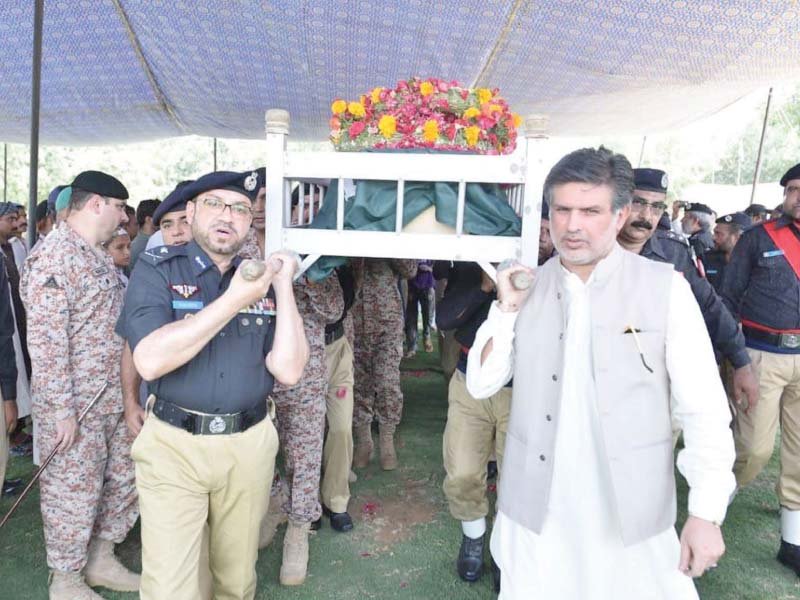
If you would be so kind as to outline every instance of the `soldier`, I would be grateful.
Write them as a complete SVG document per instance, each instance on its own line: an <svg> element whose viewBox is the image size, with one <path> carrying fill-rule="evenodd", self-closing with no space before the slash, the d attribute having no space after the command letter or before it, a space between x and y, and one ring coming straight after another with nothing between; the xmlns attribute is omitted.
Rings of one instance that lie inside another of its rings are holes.
<svg viewBox="0 0 800 600"><path fill-rule="evenodd" d="M448 392L448 414L443 440L444 466L447 474L443 486L452 516L460 521L462 526L462 540L456 564L459 576L465 581L474 582L482 576L487 514L489 507L486 491L487 471L486 466L493 452L496 456L499 472L502 468L502 459L511 401L511 382L486 400L477 400L470 395L466 387L467 357L478 329L485 320L496 297L494 282L476 265L471 263L456 263L454 270L458 271L454 285L449 285L437 312L437 327L455 330L455 339L460 343L461 352L456 371L450 380Z"/></svg>
<svg viewBox="0 0 800 600"><path fill-rule="evenodd" d="M705 253L713 249L714 245L711 229L714 222L713 211L707 205L700 203L689 203L685 208L685 212L681 222L681 227L696 255L702 261L704 257Z"/></svg>
<svg viewBox="0 0 800 600"><path fill-rule="evenodd" d="M714 250L706 254L704 264L706 277L717 293L721 293L723 276L727 265L730 260L731 254L743 231L751 226L751 219L743 211L730 214L717 218L714 233Z"/></svg>
<svg viewBox="0 0 800 600"><path fill-rule="evenodd" d="M373 452L371 428L373 418L377 415L380 431L380 459L382 470L395 470L398 465L394 442L394 433L401 419L403 400L400 384L399 368L402 357L403 337L403 308L398 287L398 276L407 279L416 275L416 261L392 259L361 259L354 262L354 276L359 294L352 310L355 335L354 360L354 407L353 424L355 439L353 466L360 469L367 466Z"/></svg>
<svg viewBox="0 0 800 600"><path fill-rule="evenodd" d="M123 541L138 516L130 451L130 438L123 419L119 366L123 342L114 332L114 325L122 307L123 291L110 257L101 247L125 218L124 206L129 193L115 177L96 171L79 173L71 185L68 221L51 233L24 266L21 291L29 316L28 344L35 365L48 365L48 369L35 371L32 379L33 411L41 452L46 456L56 447L59 451L40 480L42 514L48 565L51 570L50 599L101 598L87 586L101 586L120 591L138 591L140 577L130 572L114 557L114 545ZM79 426L77 417L104 384L108 387Z"/></svg>
<svg viewBox="0 0 800 600"><path fill-rule="evenodd" d="M756 225L744 232L733 250L723 283L723 298L736 316L740 318L749 353L759 377L759 397L751 401L747 410L739 410L736 415L734 433L737 457L734 467L738 487L747 485L759 474L772 455L779 422L782 430L780 454L781 466L777 492L781 508L781 543L777 559L800 575L800 284L800 283L800 169L800 163L788 170L779 182L784 188L783 217Z"/></svg>
<svg viewBox="0 0 800 600"><path fill-rule="evenodd" d="M132 449L141 506L143 559L141 598L197 599L200 595L198 572L203 532L206 522L210 528L210 553L215 597L252 599L255 594L259 522L267 508L268 490L263 482L271 480L278 440L265 402L275 380L291 386L298 382L308 357L308 347L290 284L296 267L293 257L278 253L269 259L265 274L254 280L246 280L238 269L242 257L237 256L251 223L257 180L256 173L214 172L182 188L194 240L183 246L165 246L143 253L129 285L122 329L126 334L137 370L146 380L154 400Z"/></svg>
<svg viewBox="0 0 800 600"><path fill-rule="evenodd" d="M660 262L670 263L686 278L699 305L714 348L718 355L729 360L734 369L733 378L733 394L739 401L756 399L758 387L742 335L734 318L710 285L699 273L690 253L690 249L684 237L672 232L657 230L656 225L666 207L666 197L668 181L667 174L659 169L634 169L635 188L630 213L618 235L618 242L625 248L646 258Z"/></svg>

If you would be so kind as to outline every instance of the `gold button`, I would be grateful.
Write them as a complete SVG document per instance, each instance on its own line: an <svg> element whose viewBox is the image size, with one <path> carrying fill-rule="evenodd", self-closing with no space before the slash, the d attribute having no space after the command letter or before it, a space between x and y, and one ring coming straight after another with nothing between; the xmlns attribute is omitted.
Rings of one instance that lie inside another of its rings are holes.
<svg viewBox="0 0 800 600"><path fill-rule="evenodd" d="M263 324L263 319L260 317L256 319L256 324L260 326L261 325Z"/></svg>
<svg viewBox="0 0 800 600"><path fill-rule="evenodd" d="M241 322L243 324L241 325L248 326L249 324L249 319L245 318L243 318Z"/></svg>
<svg viewBox="0 0 800 600"><path fill-rule="evenodd" d="M187 313L184 317L184 319L188 319L194 315L191 313Z"/></svg>

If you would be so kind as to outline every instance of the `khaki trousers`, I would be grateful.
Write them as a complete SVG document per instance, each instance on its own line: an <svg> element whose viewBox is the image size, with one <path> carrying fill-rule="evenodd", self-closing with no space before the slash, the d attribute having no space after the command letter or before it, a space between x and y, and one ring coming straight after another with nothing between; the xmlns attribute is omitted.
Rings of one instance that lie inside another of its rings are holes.
<svg viewBox="0 0 800 600"><path fill-rule="evenodd" d="M440 364L443 370L443 374L446 380L450 381L457 368L461 352L461 345L455 338L455 329L448 331L439 331Z"/></svg>
<svg viewBox="0 0 800 600"><path fill-rule="evenodd" d="M452 516L461 521L472 521L486 516L490 510L486 492L487 464L493 451L497 455L498 473L502 474L502 459L510 411L512 391L510 387L505 387L488 399L478 400L470 396L466 388L465 375L457 369L451 378L448 394L449 407L443 441L443 455L446 474L443 487Z"/></svg>
<svg viewBox="0 0 800 600"><path fill-rule="evenodd" d="M209 531L209 564L213 579L213 597L218 600L251 599L255 596L256 580L255 563L257 558L260 520L267 510L270 489L263 482L271 481L278 444L277 433L269 417L242 433L216 436L193 435L167 424L150 413L130 452L136 465L136 479L141 513L142 571L140 595L142 599L196 600L201 597L200 579L201 546L206 523Z"/></svg>
<svg viewBox="0 0 800 600"><path fill-rule="evenodd" d="M782 432L780 453L781 463L777 492L781 505L791 510L800 510L800 354L780 354L748 349L759 384L759 402L749 415L742 410L738 411L735 423L734 437L737 455L734 470L738 485L743 486L749 483L760 473L771 457L779 424Z"/></svg>
<svg viewBox="0 0 800 600"><path fill-rule="evenodd" d="M354 372L353 367L353 351L345 335L326 346L326 367L328 379L328 388L326 401L328 429L323 451L323 474L320 491L323 504L333 512L346 512L350 497L349 478L353 455L353 442L352 429Z"/></svg>

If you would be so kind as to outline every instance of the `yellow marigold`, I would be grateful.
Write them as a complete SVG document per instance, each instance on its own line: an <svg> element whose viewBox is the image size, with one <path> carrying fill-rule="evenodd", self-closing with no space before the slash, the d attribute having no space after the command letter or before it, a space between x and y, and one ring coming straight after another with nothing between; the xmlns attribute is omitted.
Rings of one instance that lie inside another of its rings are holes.
<svg viewBox="0 0 800 600"><path fill-rule="evenodd" d="M480 128L476 126L471 126L464 129L465 138L468 146L472 146L476 145L480 134Z"/></svg>
<svg viewBox="0 0 800 600"><path fill-rule="evenodd" d="M378 125L381 134L387 139L391 138L395 134L396 130L396 122L395 117L389 115L385 115L380 118Z"/></svg>
<svg viewBox="0 0 800 600"><path fill-rule="evenodd" d="M519 128L523 121L521 116L517 114L513 114L513 121L515 128Z"/></svg>
<svg viewBox="0 0 800 600"><path fill-rule="evenodd" d="M351 101L347 106L348 111L355 117L363 117L365 114L365 110L364 106L361 102Z"/></svg>
<svg viewBox="0 0 800 600"><path fill-rule="evenodd" d="M428 82L429 81L425 81L420 84L420 92L423 96L427 96L433 93L435 89L432 83Z"/></svg>
<svg viewBox="0 0 800 600"><path fill-rule="evenodd" d="M377 104L380 100L380 95L384 88L380 87L376 87L372 90L371 95L371 100L373 104Z"/></svg>
<svg viewBox="0 0 800 600"><path fill-rule="evenodd" d="M474 107L469 107L468 109L464 111L463 116L464 118L468 119L476 117L480 115L481 111L478 109Z"/></svg>
<svg viewBox="0 0 800 600"><path fill-rule="evenodd" d="M331 110L333 114L338 115L344 112L347 108L347 103L343 100L335 100L331 106Z"/></svg>
<svg viewBox="0 0 800 600"><path fill-rule="evenodd" d="M490 89L484 88L479 88L477 91L478 98L480 104L484 104L488 102L492 97L492 93Z"/></svg>
<svg viewBox="0 0 800 600"><path fill-rule="evenodd" d="M503 110L502 106L495 104L490 104L488 110L490 114L496 112L502 112Z"/></svg>
<svg viewBox="0 0 800 600"><path fill-rule="evenodd" d="M439 135L438 124L436 120L430 119L424 123L423 128L423 137L425 141L432 142L436 141Z"/></svg>

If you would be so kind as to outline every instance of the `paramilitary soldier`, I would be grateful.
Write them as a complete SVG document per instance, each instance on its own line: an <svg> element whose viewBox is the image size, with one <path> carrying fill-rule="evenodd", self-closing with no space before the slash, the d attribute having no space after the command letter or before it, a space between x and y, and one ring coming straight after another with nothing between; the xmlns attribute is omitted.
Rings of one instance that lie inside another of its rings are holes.
<svg viewBox="0 0 800 600"><path fill-rule="evenodd" d="M735 315L740 318L748 349L759 379L759 395L757 404L751 403L749 411L738 411L735 421L734 437L737 455L734 467L737 483L741 487L751 482L768 462L773 452L778 424L781 424L781 467L777 490L781 511L781 544L777 559L800 575L800 238L800 163L787 171L779 183L784 187L783 214L778 219L755 225L743 233L734 250L723 281L723 298Z"/></svg>
<svg viewBox="0 0 800 600"><path fill-rule="evenodd" d="M735 320L706 279L700 276L685 238L672 232L655 228L666 207L667 175L661 169L634 169L635 187L630 214L618 236L618 242L626 249L649 259L672 264L686 278L699 305L714 348L716 353L730 362L734 369L732 378L733 394L739 403L746 401L755 403L758 391L758 386L741 333Z"/></svg>
<svg viewBox="0 0 800 600"><path fill-rule="evenodd" d="M112 261L102 245L127 218L124 211L128 192L116 178L93 170L79 174L72 183L67 222L51 232L24 265L21 291L29 316L28 343L34 365L48 365L47 370L34 369L32 382L33 410L43 457L59 446L60 450L41 478L41 506L48 564L51 570L50 599L99 598L88 586L99 585L121 591L138 591L140 578L121 565L114 556L113 545L124 540L138 515L130 451L131 438L124 422L119 362L124 344L113 328L122 308L123 290ZM77 418L105 383L107 388L79 426Z"/></svg>
<svg viewBox="0 0 800 600"><path fill-rule="evenodd" d="M308 347L292 291L292 277L297 267L293 258L279 252L271 256L264 274L251 282L242 276L238 252L251 223L257 180L256 173L214 172L182 188L194 241L182 246L162 247L144 253L129 282L123 327L138 371L149 384L149 392L156 398L132 449L142 516L143 568L141 598L195 599L199 596L198 569L202 532L207 522L210 530L210 562L215 598L252 599L255 593L259 523L266 510L278 439L265 402L275 380L292 386L299 380L308 357Z"/></svg>

